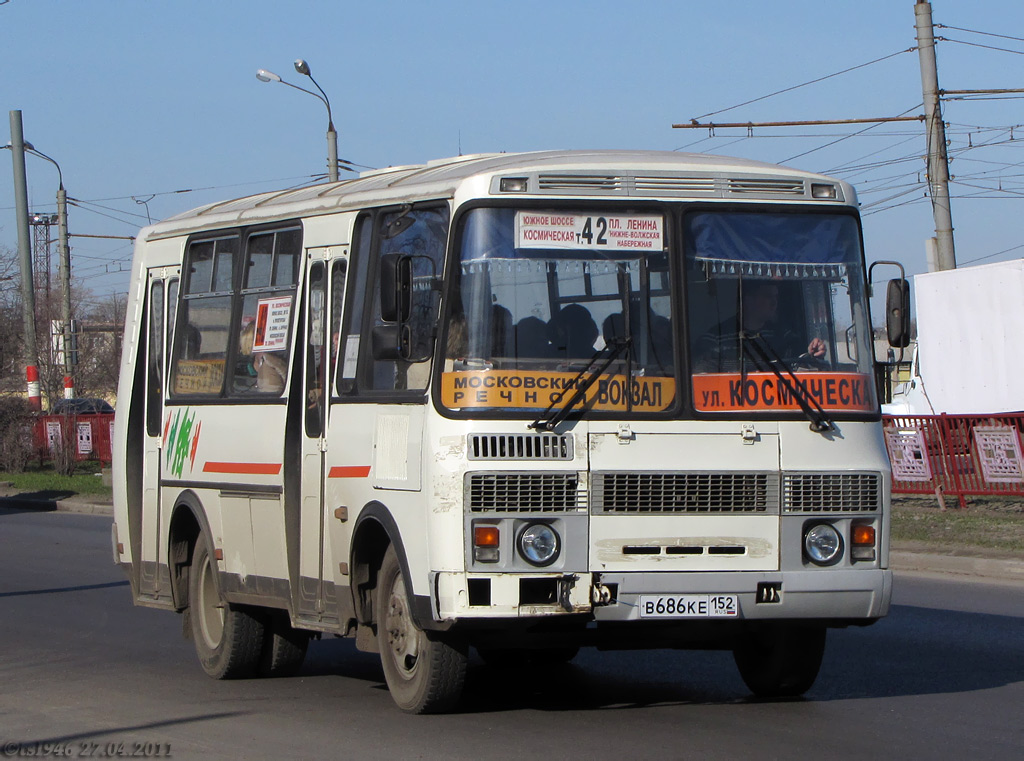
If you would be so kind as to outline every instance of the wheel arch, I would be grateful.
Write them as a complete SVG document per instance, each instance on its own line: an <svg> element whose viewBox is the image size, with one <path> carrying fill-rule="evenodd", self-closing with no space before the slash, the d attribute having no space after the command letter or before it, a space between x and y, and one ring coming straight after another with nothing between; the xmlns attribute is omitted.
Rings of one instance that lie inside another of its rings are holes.
<svg viewBox="0 0 1024 761"><path fill-rule="evenodd" d="M196 543L200 534L205 534L212 543L212 534L206 514L200 499L192 490L185 490L175 500L168 529L168 562L170 574L172 598L175 610L181 611L189 606L189 572Z"/></svg>
<svg viewBox="0 0 1024 761"><path fill-rule="evenodd" d="M407 556L399 527L390 510L380 501L372 501L363 508L353 528L350 550L351 590L357 620L362 625L372 624L375 618L373 607L374 591L377 585L377 578L386 550L393 545L401 568L407 596L410 601L414 620L421 629L442 629L447 627L434 620L430 595L416 596L412 587L410 570Z"/></svg>

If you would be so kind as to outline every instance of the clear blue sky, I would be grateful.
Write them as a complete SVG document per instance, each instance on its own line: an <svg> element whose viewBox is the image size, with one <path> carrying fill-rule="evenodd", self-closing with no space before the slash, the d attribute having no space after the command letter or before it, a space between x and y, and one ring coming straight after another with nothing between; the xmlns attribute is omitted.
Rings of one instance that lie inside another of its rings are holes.
<svg viewBox="0 0 1024 761"><path fill-rule="evenodd" d="M0 0L0 145L9 142L8 111L22 110L26 139L61 163L69 196L79 201L69 212L71 234L131 236L145 222L148 209L154 221L211 201L300 184L324 171L326 114L322 104L281 84L258 82L254 72L264 67L299 85L309 85L291 66L303 56L332 101L343 159L371 167L413 163L464 153L562 148L680 149L747 157L833 174L853 182L862 195L868 259L900 259L914 272L924 271L924 239L933 234L930 206L923 193L925 137L919 124L881 125L824 148L866 126L758 129L752 139L742 130L698 131L671 129L672 125L914 47L914 0L722 0L718 2L559 2L277 0ZM1024 99L948 103L958 262L1024 257L1024 238L1024 128L1008 130L1024 123ZM947 41L938 45L940 85L947 90L1024 87L1024 5L1018 0L933 0L934 17ZM865 68L713 116L719 122L895 116L922 113L917 52L906 52ZM72 237L73 270L97 296L127 289L130 242ZM51 164L28 157L30 209L52 213L57 180ZM0 246L17 247L10 154L0 151Z"/></svg>

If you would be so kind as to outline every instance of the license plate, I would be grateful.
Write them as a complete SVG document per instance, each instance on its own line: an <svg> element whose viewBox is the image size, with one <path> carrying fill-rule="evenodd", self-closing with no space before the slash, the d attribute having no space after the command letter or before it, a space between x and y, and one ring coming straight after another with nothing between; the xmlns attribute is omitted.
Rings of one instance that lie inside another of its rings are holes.
<svg viewBox="0 0 1024 761"><path fill-rule="evenodd" d="M640 595L640 616L644 618L702 618L737 617L739 608L737 595Z"/></svg>

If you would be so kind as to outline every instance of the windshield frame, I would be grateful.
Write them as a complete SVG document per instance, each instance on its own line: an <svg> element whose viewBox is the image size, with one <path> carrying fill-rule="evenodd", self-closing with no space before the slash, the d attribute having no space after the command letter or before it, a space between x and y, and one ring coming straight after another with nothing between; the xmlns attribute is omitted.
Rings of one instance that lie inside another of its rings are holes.
<svg viewBox="0 0 1024 761"><path fill-rule="evenodd" d="M581 419L685 421L706 420L799 421L807 419L801 410L751 410L712 412L696 410L693 398L693 358L690 351L686 272L687 258L684 223L688 214L704 212L727 212L817 214L850 216L856 225L861 273L866 273L861 219L857 209L848 205L832 203L817 205L808 202L750 203L620 198L542 198L520 197L475 199L457 207L452 216L452 233L444 267L443 300L431 374L431 402L441 417L458 420L536 420L544 408L529 409L486 407L456 409L444 405L441 396L441 380L444 369L444 350L457 296L460 300L462 251L467 216L478 208L496 208L529 211L600 212L630 214L657 214L663 216L670 289L676 297L672 302L672 339L675 356L675 397L665 409L656 411L595 410L579 404L564 420L570 424ZM874 421L880 419L876 388L872 386L876 404L872 411L828 410L832 420ZM866 297L864 303L867 329L874 333Z"/></svg>

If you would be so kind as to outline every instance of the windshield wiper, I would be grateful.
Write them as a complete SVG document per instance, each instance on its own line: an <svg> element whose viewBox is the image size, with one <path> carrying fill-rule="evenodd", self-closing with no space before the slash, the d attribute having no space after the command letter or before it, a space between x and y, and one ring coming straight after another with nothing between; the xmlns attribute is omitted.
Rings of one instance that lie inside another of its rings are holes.
<svg viewBox="0 0 1024 761"><path fill-rule="evenodd" d="M540 417L528 425L529 428L539 431L551 431L564 420L576 405L585 398L588 390L607 370L613 361L631 346L632 340L628 335L624 337L616 337L608 344L594 354L585 367L580 370L574 378L567 383ZM575 388L575 392L562 407L555 409L570 388ZM598 369L592 369L603 357L603 361ZM631 392L631 388L627 393L627 397ZM582 383L579 381L586 376Z"/></svg>
<svg viewBox="0 0 1024 761"><path fill-rule="evenodd" d="M800 381L791 368L772 348L759 333L741 331L741 347L756 362L768 367L797 402L804 414L811 422L811 430L821 433L833 430L834 424L819 403ZM750 341L742 341L745 336Z"/></svg>

